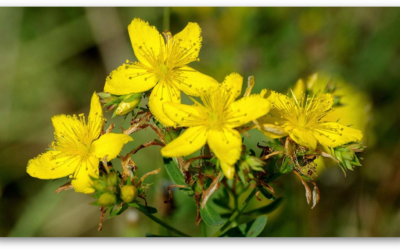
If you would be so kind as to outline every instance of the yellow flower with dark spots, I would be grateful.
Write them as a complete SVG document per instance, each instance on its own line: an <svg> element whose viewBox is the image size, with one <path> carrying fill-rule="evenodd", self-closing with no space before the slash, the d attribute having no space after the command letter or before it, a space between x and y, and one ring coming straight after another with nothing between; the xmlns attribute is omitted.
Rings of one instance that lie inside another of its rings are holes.
<svg viewBox="0 0 400 250"><path fill-rule="evenodd" d="M235 128L243 125L268 113L270 106L270 102L258 95L253 95L234 101L241 93L243 78L239 75L234 73L226 77L225 81L221 85L216 91L207 93L201 96L202 104L197 102L193 105L176 104L171 102L164 104L164 110L171 120L180 126L189 128L184 133L164 147L161 151L162 155L166 157L172 157L185 156L193 153L198 150L207 143L216 156L220 161L222 170L227 178L232 179L234 175L235 171L234 165L240 157L242 149L242 140L240 134Z"/></svg>
<svg viewBox="0 0 400 250"><path fill-rule="evenodd" d="M28 162L27 171L30 176L42 179L55 179L70 176L72 179L72 184L76 192L89 193L94 192L92 178L98 178L99 174L99 163L106 155L108 161L117 157L125 143L133 140L130 136L123 134L119 134L109 133L100 135L104 124L103 112L99 101L99 97L94 93L91 102L91 107L87 123L83 114L71 116L62 115L54 116L52 120L55 131L55 141L51 144L51 149Z"/></svg>
<svg viewBox="0 0 400 250"><path fill-rule="evenodd" d="M173 126L176 124L163 113L162 105L166 102L181 103L181 91L192 96L200 96L201 92L212 90L218 88L218 82L214 79L199 72L187 66L190 62L197 61L202 42L201 29L197 23L189 23L184 30L174 36L169 32L165 32L165 42L162 36L155 27L136 17L128 27L130 37L134 52L139 62L127 62L112 72L106 81L104 91L117 95L123 95L147 91L154 87L149 99L149 106L153 114L160 122L166 126Z"/></svg>
<svg viewBox="0 0 400 250"><path fill-rule="evenodd" d="M310 96L300 95L296 96L293 92L291 97L271 91L263 90L262 94L266 99L270 101L272 105L271 110L267 115L257 120L258 129L271 138L281 138L289 135L295 142L312 150L316 148L318 143L323 146L332 147L336 147L351 142L358 142L363 138L362 131L342 125L335 121L330 120L328 115L333 111L333 98L331 94L322 94Z"/></svg>

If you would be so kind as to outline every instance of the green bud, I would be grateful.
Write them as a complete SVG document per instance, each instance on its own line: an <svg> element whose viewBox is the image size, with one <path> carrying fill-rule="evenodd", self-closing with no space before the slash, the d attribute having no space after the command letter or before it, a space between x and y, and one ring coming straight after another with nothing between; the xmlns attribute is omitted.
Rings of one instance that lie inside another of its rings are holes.
<svg viewBox="0 0 400 250"><path fill-rule="evenodd" d="M203 193L203 190L199 182L199 181L200 180L196 181L194 185L194 189L196 193Z"/></svg>
<svg viewBox="0 0 400 250"><path fill-rule="evenodd" d="M364 150L366 147L362 144L364 143L352 143L334 148L332 154L339 161L339 165L342 169L345 174L346 169L347 170L354 170L355 165L356 166L361 166L361 164L359 160L361 159L361 154Z"/></svg>
<svg viewBox="0 0 400 250"><path fill-rule="evenodd" d="M252 170L259 171L264 171L262 167L263 166L266 164L265 162L256 157L248 155L245 156L245 161Z"/></svg>
<svg viewBox="0 0 400 250"><path fill-rule="evenodd" d="M118 179L118 177L116 173L114 172L110 172L108 176L107 174L106 180L107 186L111 187L112 186L116 186Z"/></svg>
<svg viewBox="0 0 400 250"><path fill-rule="evenodd" d="M126 115L137 107L141 100L142 94L140 93L138 94L133 94L128 96L123 100L120 102L115 112L117 116L118 115Z"/></svg>
<svg viewBox="0 0 400 250"><path fill-rule="evenodd" d="M98 204L104 207L108 207L116 204L117 201L116 198L115 194L107 192L101 195L98 200Z"/></svg>
<svg viewBox="0 0 400 250"><path fill-rule="evenodd" d="M121 188L121 194L120 196L122 200L126 203L129 203L133 201L137 198L138 194L138 189L134 186L130 185L126 185Z"/></svg>
<svg viewBox="0 0 400 250"><path fill-rule="evenodd" d="M98 180L94 180L93 183L93 188L97 191L103 191L105 190L107 186L105 182L103 180L99 179Z"/></svg>
<svg viewBox="0 0 400 250"><path fill-rule="evenodd" d="M98 92L97 95L102 99L106 99L111 97L111 94L109 93L102 92Z"/></svg>

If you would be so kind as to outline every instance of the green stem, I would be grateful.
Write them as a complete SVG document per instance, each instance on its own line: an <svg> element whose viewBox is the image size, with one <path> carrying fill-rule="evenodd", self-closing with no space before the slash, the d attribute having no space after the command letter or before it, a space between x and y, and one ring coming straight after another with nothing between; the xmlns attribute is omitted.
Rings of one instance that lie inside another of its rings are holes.
<svg viewBox="0 0 400 250"><path fill-rule="evenodd" d="M171 232L173 232L178 235L180 236L187 237L192 237L178 230L167 224L161 220L151 214L143 213L145 215L151 219L155 222L167 229Z"/></svg>
<svg viewBox="0 0 400 250"><path fill-rule="evenodd" d="M170 7L164 7L163 10L163 27L164 31L169 30L170 26Z"/></svg>
<svg viewBox="0 0 400 250"><path fill-rule="evenodd" d="M225 223L213 236L213 237L217 237L221 235L235 220L238 216L242 213L249 203L249 202L254 196L258 190L258 188L254 188L252 191L241 206L237 209Z"/></svg>

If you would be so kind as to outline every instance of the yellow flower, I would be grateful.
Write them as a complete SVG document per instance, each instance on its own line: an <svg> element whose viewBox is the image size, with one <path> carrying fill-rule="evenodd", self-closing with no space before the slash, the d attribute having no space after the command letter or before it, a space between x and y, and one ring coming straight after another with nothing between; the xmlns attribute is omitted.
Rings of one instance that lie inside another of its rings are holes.
<svg viewBox="0 0 400 250"><path fill-rule="evenodd" d="M202 42L201 29L197 23L189 23L184 30L172 37L171 33L165 32L166 42L154 26L149 26L149 24L136 17L128 27L130 37L134 52L139 62L127 62L112 72L106 81L104 91L117 95L124 95L132 93L139 93L149 90L154 87L149 99L149 106L154 116L162 123L166 126L174 126L175 124L172 120L167 117L163 111L162 105L166 102L181 103L181 95L180 91L192 96L199 96L202 92L218 88L218 82L212 78L201 73L187 66L190 62L197 61Z"/></svg>
<svg viewBox="0 0 400 250"><path fill-rule="evenodd" d="M44 179L55 179L67 176L73 177L72 184L76 192L89 193L94 192L92 185L93 183L90 177L98 178L99 174L99 160L107 156L107 160L111 160L117 157L124 144L133 140L129 135L109 133L100 136L104 123L103 113L98 96L94 92L91 102L91 108L87 123L83 114L71 116L61 115L52 117L52 121L55 131L55 140L52 144L50 150L29 161L27 168L27 173L33 177Z"/></svg>
<svg viewBox="0 0 400 250"><path fill-rule="evenodd" d="M289 135L295 142L308 148L311 150L315 150L318 141L322 146L335 147L351 142L361 141L363 135L361 131L340 124L329 119L329 113L332 112L333 98L331 94L322 94L310 96L292 94L293 98L271 91L263 90L262 94L271 102L272 106L271 110L267 116L258 119L258 128L267 136L271 138L280 138Z"/></svg>
<svg viewBox="0 0 400 250"><path fill-rule="evenodd" d="M161 151L162 155L168 157L172 157L185 156L193 153L198 150L207 143L220 161L222 170L227 178L232 179L235 171L234 165L240 157L242 149L242 142L240 134L235 128L245 124L266 114L270 108L270 102L258 95L247 96L237 101L234 100L241 94L243 79L240 75L233 73L225 78L225 80L216 91L205 93L201 98L203 105L196 102L194 106L172 103L171 102L164 104L164 111L171 119L180 126L190 127L176 139L164 147Z"/></svg>
<svg viewBox="0 0 400 250"><path fill-rule="evenodd" d="M337 87L332 95L340 96L340 103L344 104L343 106L335 107L325 118L325 120L330 120L334 121L339 120L343 124L351 124L353 128L358 129L366 136L368 136L368 143L370 146L372 142L371 135L372 135L368 129L368 122L370 118L371 102L366 94L360 90L349 84L339 77L331 77L324 73L320 74L315 73L308 78L307 81L303 81L302 79L298 80L293 90L294 94L299 97L305 93L315 94L322 93L326 90L327 84L331 81ZM326 166L333 166L338 164L330 158L320 157L315 160L317 167L317 173L322 170ZM329 148L322 148L326 153L330 153Z"/></svg>

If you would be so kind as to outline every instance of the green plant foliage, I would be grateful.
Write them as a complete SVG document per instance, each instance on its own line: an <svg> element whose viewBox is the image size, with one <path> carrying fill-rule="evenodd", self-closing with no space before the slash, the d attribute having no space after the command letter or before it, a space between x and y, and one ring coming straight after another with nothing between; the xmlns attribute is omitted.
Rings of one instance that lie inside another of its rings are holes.
<svg viewBox="0 0 400 250"><path fill-rule="evenodd" d="M261 216L256 219L248 223L245 223L238 226L230 229L225 233L220 237L257 237L263 230L267 223L267 217L265 216Z"/></svg>
<svg viewBox="0 0 400 250"><path fill-rule="evenodd" d="M283 200L283 198L281 197L277 199L273 201L273 202L266 206L259 208L243 213L243 215L256 215L254 216L268 214L272 212L279 207Z"/></svg>
<svg viewBox="0 0 400 250"><path fill-rule="evenodd" d="M203 220L207 225L212 226L218 226L223 224L222 218L221 217L216 210L212 207L210 203L207 203L204 208L205 209L200 209L200 213Z"/></svg>

